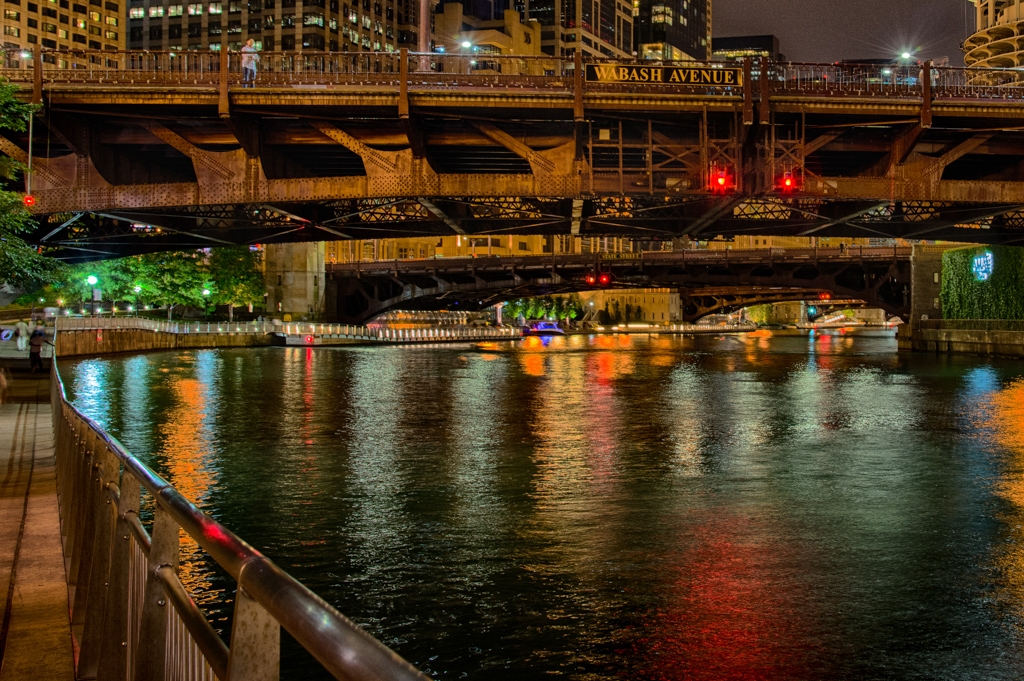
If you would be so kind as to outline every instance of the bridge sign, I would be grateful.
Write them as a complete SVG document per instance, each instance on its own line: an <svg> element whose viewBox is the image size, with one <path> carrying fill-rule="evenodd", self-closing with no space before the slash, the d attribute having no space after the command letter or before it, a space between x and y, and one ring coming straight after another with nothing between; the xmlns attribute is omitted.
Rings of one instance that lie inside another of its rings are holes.
<svg viewBox="0 0 1024 681"><path fill-rule="evenodd" d="M698 66L691 67L677 66L649 66L618 64L585 64L585 78L587 82L612 83L635 83L693 85L722 86L742 86L742 69Z"/></svg>

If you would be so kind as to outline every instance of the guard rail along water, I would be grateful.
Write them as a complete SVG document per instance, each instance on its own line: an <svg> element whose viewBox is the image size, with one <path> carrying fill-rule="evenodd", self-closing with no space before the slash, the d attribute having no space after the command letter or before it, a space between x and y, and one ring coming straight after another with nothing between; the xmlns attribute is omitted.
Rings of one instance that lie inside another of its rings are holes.
<svg viewBox="0 0 1024 681"><path fill-rule="evenodd" d="M365 681L385 679L427 681L426 677L199 508L130 453L119 442L68 402L56 366L50 376L60 521L70 584L75 585L71 619L73 627L82 626L76 678L106 681L276 681L280 670L280 628L284 628L338 680ZM179 534L182 530L237 582L230 647L221 639L178 579ZM144 493L153 501L152 533L147 532L139 518Z"/></svg>
<svg viewBox="0 0 1024 681"><path fill-rule="evenodd" d="M899 98L912 100L971 99L1024 100L1024 75L1017 69L935 67L930 62L887 64L808 64L745 60L741 63L616 60L575 57L416 53L404 49L394 52L362 53L306 51L298 52L261 52L255 88L373 86L399 91L486 87L513 87L566 92L635 92L638 85L657 92L709 95L761 102L774 96L866 97ZM225 51L150 51L17 49L0 50L4 59L0 77L33 87L35 101L41 102L43 89L49 85L113 85L195 87L220 87L225 95L229 87L242 87L241 53ZM631 69L680 69L676 76L636 72ZM715 77L725 70L734 72L731 77Z"/></svg>
<svg viewBox="0 0 1024 681"><path fill-rule="evenodd" d="M391 329L372 326L302 322L275 323L271 322L179 322L130 317L59 317L56 322L57 331L116 330L143 330L159 333L182 334L276 334L288 336L313 336L319 338L337 338L361 341L398 342L418 342L468 340L515 339L521 337L521 330L515 327L473 327L469 326L431 327L408 329Z"/></svg>

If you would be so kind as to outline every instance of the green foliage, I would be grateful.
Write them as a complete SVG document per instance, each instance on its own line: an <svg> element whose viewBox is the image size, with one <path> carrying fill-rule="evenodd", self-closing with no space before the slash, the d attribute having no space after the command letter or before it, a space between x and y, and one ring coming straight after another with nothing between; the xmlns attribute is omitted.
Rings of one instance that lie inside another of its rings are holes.
<svg viewBox="0 0 1024 681"><path fill-rule="evenodd" d="M60 278L65 270L58 261L46 258L20 236L33 229L34 224L29 213L25 208L20 193L0 190L0 286L7 285L16 289L33 290L45 283ZM34 107L20 102L15 96L18 87L0 80L0 129L18 132L24 131ZM6 156L0 156L0 184L5 185L16 179L18 172L22 170L21 164Z"/></svg>
<svg viewBox="0 0 1024 681"><path fill-rule="evenodd" d="M773 310L772 305L768 304L750 306L746 310L747 316L754 322L758 324L769 324L773 319Z"/></svg>
<svg viewBox="0 0 1024 681"><path fill-rule="evenodd" d="M941 297L943 316L948 319L986 319L1017 320L1024 319L1024 249L1015 247L989 246L949 250L943 254ZM993 270L990 278L979 282L972 269L974 259L987 251L992 252Z"/></svg>
<svg viewBox="0 0 1024 681"><path fill-rule="evenodd" d="M503 311L503 317L507 323L513 323L520 315L526 320L534 320L550 318L558 320L577 319L583 315L583 304L581 298L576 293L568 296L548 296L513 300L506 302Z"/></svg>
<svg viewBox="0 0 1024 681"><path fill-rule="evenodd" d="M212 297L215 304L226 304L230 307L263 302L265 287L262 273L260 252L251 250L247 246L214 248L208 258L209 275L214 293Z"/></svg>

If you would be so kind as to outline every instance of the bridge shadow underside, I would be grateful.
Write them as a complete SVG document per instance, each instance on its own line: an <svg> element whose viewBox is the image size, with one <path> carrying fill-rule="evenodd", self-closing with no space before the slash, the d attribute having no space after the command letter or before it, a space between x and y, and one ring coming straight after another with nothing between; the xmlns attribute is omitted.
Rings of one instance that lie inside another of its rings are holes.
<svg viewBox="0 0 1024 681"><path fill-rule="evenodd" d="M409 261L396 263L393 269L360 270L359 265L337 265L329 268L324 309L329 322L362 323L391 310L479 310L501 302L524 297L566 294L596 289L586 283L586 273L597 270L612 274L611 289L667 288L680 290L683 321L692 322L710 314L730 312L755 304L827 298L859 300L867 306L882 308L886 313L907 319L910 311L911 267L909 257L868 260L800 260L777 262L728 262L727 256L714 263L655 262L637 261L588 261L586 257L576 257L572 263L550 258L545 262L509 264L498 258L477 258L469 262Z"/></svg>

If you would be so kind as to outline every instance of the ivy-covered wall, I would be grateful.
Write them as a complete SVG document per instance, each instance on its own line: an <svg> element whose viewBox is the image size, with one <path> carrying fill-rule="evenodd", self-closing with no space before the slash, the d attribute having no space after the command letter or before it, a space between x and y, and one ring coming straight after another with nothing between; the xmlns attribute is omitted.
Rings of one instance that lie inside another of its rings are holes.
<svg viewBox="0 0 1024 681"><path fill-rule="evenodd" d="M1024 248L997 246L981 246L946 251L943 255L941 290L942 314L945 319L981 319L1014 320L1024 319ZM987 279L981 280L974 270L976 258L983 257L987 253L991 253L991 272Z"/></svg>

